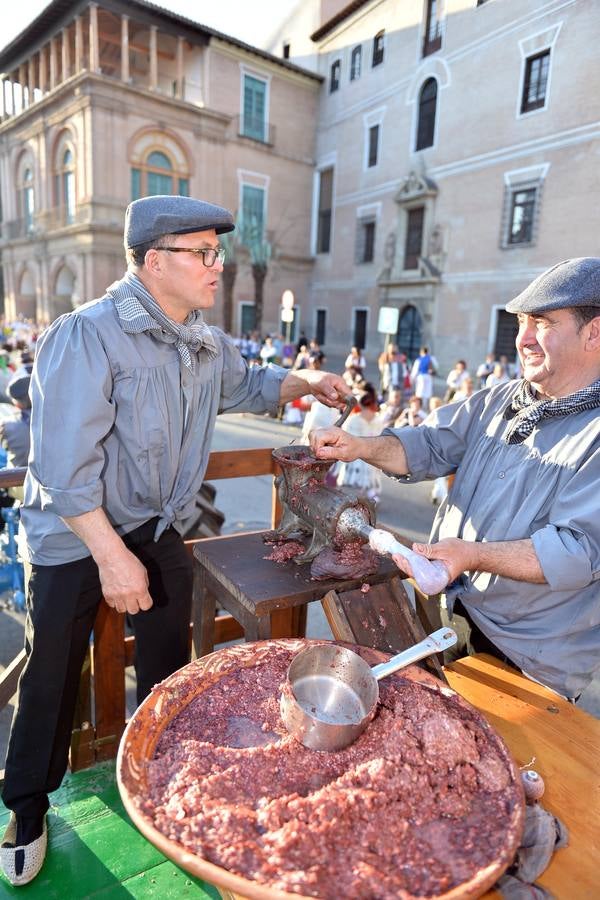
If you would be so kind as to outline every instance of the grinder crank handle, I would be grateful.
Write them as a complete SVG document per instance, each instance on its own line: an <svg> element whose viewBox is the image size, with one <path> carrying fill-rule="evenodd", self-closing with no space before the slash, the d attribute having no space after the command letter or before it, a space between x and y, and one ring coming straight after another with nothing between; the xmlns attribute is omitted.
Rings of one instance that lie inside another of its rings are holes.
<svg viewBox="0 0 600 900"><path fill-rule="evenodd" d="M342 413L337 420L333 423L334 427L341 427L345 422L356 404L356 398L352 395L348 395L346 398L346 405Z"/></svg>
<svg viewBox="0 0 600 900"><path fill-rule="evenodd" d="M363 536L367 537L371 548L378 553L384 555L398 554L404 557L411 565L414 580L420 589L427 594L433 594L438 593L446 587L450 579L449 573L445 564L439 560L430 560L416 553L401 543L389 532L364 525L360 530Z"/></svg>

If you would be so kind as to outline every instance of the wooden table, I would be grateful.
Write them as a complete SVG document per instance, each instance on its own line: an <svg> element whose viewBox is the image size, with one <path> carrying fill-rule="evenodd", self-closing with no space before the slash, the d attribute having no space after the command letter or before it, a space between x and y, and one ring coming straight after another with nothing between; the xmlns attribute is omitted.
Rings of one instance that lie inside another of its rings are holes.
<svg viewBox="0 0 600 900"><path fill-rule="evenodd" d="M306 603L322 599L332 588L339 593L359 589L362 583L374 585L387 581L398 574L398 569L391 560L382 558L377 573L360 579L341 581L333 579L314 581L310 579L310 564L278 563L263 558L270 554L272 546L264 543L262 531L198 541L194 548L195 567L194 608L194 649L197 657L213 651L215 640L215 611L217 600L243 627L246 641L288 636L304 636L306 619Z"/></svg>
<svg viewBox="0 0 600 900"><path fill-rule="evenodd" d="M451 687L481 711L490 723L505 740L519 766L534 768L544 779L547 788L541 804L561 819L569 830L569 846L556 852L549 867L537 881L560 900L585 900L600 896L598 869L598 847L600 832L600 721L559 697L548 689L529 680L519 672L484 653L458 660L445 668L446 675ZM499 897L498 892L489 892L485 898Z"/></svg>

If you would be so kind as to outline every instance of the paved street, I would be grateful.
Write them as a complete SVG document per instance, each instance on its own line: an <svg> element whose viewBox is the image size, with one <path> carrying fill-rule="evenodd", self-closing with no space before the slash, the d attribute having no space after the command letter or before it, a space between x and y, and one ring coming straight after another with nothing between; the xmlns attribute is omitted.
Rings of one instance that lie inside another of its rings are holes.
<svg viewBox="0 0 600 900"><path fill-rule="evenodd" d="M216 505L226 516L223 533L262 529L270 527L271 501L271 476L258 476L214 482L217 489ZM391 526L412 540L422 540L427 538L435 511L430 499L431 484L405 485L384 477L381 503L378 507L378 524ZM285 446L300 435L300 428L283 424L266 416L228 415L219 418L213 441L213 450ZM0 608L0 673L22 648L23 632L23 615ZM309 604L308 636L327 637L330 633L319 603ZM580 705L596 716L600 716L600 678L586 691ZM8 731L12 714L12 705L0 711L0 769L3 768Z"/></svg>

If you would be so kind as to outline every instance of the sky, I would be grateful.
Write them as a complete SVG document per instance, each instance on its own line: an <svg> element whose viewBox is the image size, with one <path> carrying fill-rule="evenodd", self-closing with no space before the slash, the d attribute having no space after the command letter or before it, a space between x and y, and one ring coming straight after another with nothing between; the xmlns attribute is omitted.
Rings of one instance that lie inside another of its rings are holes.
<svg viewBox="0 0 600 900"><path fill-rule="evenodd" d="M274 31L277 23L298 4L298 0L211 0L153 0L157 5L249 43L260 46L263 39ZM10 43L48 4L49 0L20 0L16 3L12 3L7 0L0 0L0 49Z"/></svg>

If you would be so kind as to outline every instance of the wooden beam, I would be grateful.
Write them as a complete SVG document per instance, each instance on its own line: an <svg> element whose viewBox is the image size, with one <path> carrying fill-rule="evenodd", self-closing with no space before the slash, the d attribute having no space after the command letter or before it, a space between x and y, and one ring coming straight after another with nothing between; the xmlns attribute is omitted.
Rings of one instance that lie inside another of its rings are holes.
<svg viewBox="0 0 600 900"><path fill-rule="evenodd" d="M100 32L100 41L110 45L121 47L121 37L114 36L105 32ZM129 49L149 55L151 47L136 43L129 40L128 44ZM163 51L157 49L157 57L166 59L172 61L176 59L175 54L170 53Z"/></svg>
<svg viewBox="0 0 600 900"><path fill-rule="evenodd" d="M216 451L210 454L207 470L205 476L205 480L238 477L256 476L275 473L276 467L272 455L272 448L261 448L244 450Z"/></svg>

